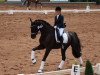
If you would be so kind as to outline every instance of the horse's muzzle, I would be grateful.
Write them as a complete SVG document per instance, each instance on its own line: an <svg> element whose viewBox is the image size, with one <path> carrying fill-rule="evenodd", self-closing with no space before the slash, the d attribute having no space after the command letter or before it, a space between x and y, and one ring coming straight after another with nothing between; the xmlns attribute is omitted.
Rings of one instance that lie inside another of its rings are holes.
<svg viewBox="0 0 100 75"><path fill-rule="evenodd" d="M34 39L36 38L36 35L35 34L31 34L31 38Z"/></svg>

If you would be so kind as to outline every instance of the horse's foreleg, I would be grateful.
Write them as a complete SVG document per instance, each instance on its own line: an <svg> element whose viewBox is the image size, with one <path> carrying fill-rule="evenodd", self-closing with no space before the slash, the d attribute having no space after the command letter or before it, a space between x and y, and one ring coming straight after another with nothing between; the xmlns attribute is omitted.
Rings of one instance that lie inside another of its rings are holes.
<svg viewBox="0 0 100 75"><path fill-rule="evenodd" d="M40 67L38 71L38 73L42 73L44 69L44 65L47 57L49 54L51 50L50 49L46 49L46 51L42 60Z"/></svg>
<svg viewBox="0 0 100 75"><path fill-rule="evenodd" d="M35 55L35 51L38 50L44 49L45 47L41 45L37 46L37 47L32 49L31 56L32 63L35 64L36 62Z"/></svg>

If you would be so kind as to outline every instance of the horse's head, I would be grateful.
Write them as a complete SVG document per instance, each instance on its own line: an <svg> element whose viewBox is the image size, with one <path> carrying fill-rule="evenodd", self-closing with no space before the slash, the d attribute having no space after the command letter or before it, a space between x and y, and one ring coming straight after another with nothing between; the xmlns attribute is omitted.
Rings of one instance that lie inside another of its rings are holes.
<svg viewBox="0 0 100 75"><path fill-rule="evenodd" d="M33 40L36 36L39 30L43 27L42 23L38 20L32 21L32 19L30 19L31 25L31 37Z"/></svg>

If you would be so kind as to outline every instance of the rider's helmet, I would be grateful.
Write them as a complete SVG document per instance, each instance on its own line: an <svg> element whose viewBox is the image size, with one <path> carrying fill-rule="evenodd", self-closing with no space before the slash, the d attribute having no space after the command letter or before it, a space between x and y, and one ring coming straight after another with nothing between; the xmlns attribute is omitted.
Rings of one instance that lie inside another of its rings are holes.
<svg viewBox="0 0 100 75"><path fill-rule="evenodd" d="M55 8L55 11L61 11L62 10L60 6L59 6Z"/></svg>

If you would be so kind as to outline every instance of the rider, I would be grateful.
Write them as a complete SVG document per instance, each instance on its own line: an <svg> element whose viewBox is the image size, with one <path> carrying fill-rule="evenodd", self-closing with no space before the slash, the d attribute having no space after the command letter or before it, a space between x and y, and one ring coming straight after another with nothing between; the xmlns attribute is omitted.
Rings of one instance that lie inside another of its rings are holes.
<svg viewBox="0 0 100 75"><path fill-rule="evenodd" d="M56 30L58 38L61 44L62 42L63 44L63 37L62 37L64 30L64 17L61 13L61 9L62 11L61 6L60 8L59 6L55 8L55 12L56 14L55 18L54 27Z"/></svg>

